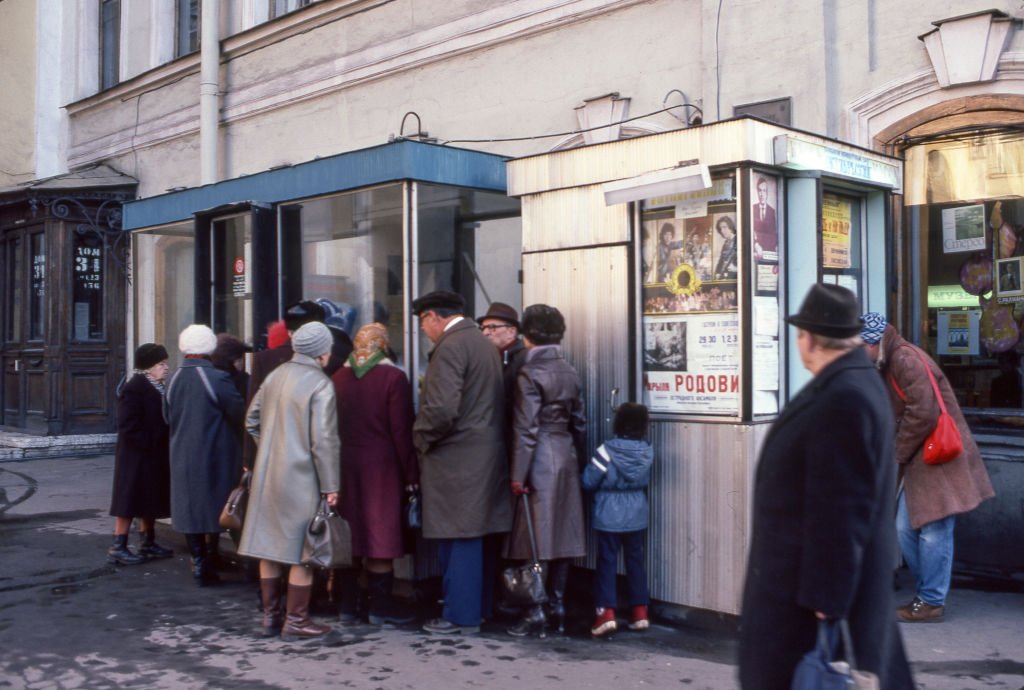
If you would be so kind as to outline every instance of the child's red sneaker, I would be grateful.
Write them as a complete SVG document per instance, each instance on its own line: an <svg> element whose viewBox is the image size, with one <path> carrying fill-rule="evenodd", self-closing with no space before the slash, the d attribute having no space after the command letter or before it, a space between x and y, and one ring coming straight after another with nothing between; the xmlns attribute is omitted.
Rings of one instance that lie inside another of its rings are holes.
<svg viewBox="0 0 1024 690"><path fill-rule="evenodd" d="M649 623L648 608L645 604L631 607L631 617L629 627L632 630L645 630L649 628Z"/></svg>
<svg viewBox="0 0 1024 690"><path fill-rule="evenodd" d="M617 630L617 624L614 609L608 608L597 608L595 622L591 628L591 632L594 637L600 637L613 632Z"/></svg>

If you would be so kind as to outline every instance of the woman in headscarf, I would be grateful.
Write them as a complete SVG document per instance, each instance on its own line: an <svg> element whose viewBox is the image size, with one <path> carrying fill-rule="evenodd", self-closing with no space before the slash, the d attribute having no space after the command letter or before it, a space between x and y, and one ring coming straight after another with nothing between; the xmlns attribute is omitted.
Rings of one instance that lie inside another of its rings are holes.
<svg viewBox="0 0 1024 690"><path fill-rule="evenodd" d="M168 458L169 429L162 415L162 403L165 379L168 371L168 354L163 345L145 342L134 353L134 374L118 393L118 431L110 515L115 517L114 542L108 551L108 562L125 566L137 564L149 559L170 557L174 552L155 543L155 519L170 517L170 482ZM141 543L137 553L131 552L127 545L129 529L134 518L139 518Z"/></svg>
<svg viewBox="0 0 1024 690"><path fill-rule="evenodd" d="M371 323L359 329L354 340L354 348L344 365L333 376L337 399L342 473L340 511L351 527L353 558L364 558L370 594L368 618L371 625L411 623L415 617L399 610L392 598L393 560L404 553L401 518L404 492L414 491L418 484L418 468L411 435L414 418L411 387L405 373L388 358L389 344L386 327L380 323ZM339 571L338 584L341 590L342 621L354 622L358 614L358 567Z"/></svg>

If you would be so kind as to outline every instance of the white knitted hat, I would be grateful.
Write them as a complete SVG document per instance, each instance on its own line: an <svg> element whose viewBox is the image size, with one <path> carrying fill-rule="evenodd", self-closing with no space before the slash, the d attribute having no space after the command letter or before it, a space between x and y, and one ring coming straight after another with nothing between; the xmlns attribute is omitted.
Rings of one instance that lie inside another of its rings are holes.
<svg viewBox="0 0 1024 690"><path fill-rule="evenodd" d="M333 338L328 327L321 322L311 322L300 327L292 336L292 346L295 352L314 358L331 352L333 344Z"/></svg>
<svg viewBox="0 0 1024 690"><path fill-rule="evenodd" d="M179 350L186 355L209 355L217 348L217 340L216 336L208 326L199 324L193 324L186 327L179 336L178 343Z"/></svg>

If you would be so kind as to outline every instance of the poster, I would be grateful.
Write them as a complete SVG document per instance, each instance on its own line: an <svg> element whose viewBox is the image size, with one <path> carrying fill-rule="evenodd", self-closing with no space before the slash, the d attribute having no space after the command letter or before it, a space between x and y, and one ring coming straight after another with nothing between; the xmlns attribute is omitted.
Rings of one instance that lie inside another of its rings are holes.
<svg viewBox="0 0 1024 690"><path fill-rule="evenodd" d="M984 204L974 205L943 209L941 215L942 219L943 253L954 253L984 250L986 245L985 234L985 213Z"/></svg>
<svg viewBox="0 0 1024 690"><path fill-rule="evenodd" d="M981 315L981 310L977 309L956 311L937 311L937 355L979 355L979 327Z"/></svg>
<svg viewBox="0 0 1024 690"><path fill-rule="evenodd" d="M832 194L824 194L822 202L822 268L851 269L851 244L852 204Z"/></svg>
<svg viewBox="0 0 1024 690"><path fill-rule="evenodd" d="M756 260L774 261L778 260L778 223L777 212L778 182L776 177L752 171L752 186L755 192L751 205L751 225L753 232L753 255Z"/></svg>
<svg viewBox="0 0 1024 690"><path fill-rule="evenodd" d="M644 321L643 345L644 369L643 380L645 404L653 411L699 414L739 414L739 319L736 313L646 317Z"/></svg>
<svg viewBox="0 0 1024 690"><path fill-rule="evenodd" d="M999 299L1010 297L1019 297L1024 295L1024 289L1022 289L1022 275L1021 256L1007 259L1001 259L996 262L996 295Z"/></svg>

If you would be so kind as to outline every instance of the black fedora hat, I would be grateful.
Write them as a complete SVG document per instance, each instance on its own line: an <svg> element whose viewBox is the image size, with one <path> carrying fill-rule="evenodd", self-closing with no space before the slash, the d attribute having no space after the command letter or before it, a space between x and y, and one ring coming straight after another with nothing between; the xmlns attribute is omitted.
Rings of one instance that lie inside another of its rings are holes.
<svg viewBox="0 0 1024 690"><path fill-rule="evenodd" d="M859 334L863 325L856 296L846 288L831 284L815 284L809 290L797 314L786 317L787 323L812 333L828 337L843 338Z"/></svg>
<svg viewBox="0 0 1024 690"><path fill-rule="evenodd" d="M419 316L428 311L439 309L447 310L459 314L463 314L465 307L465 301L463 297L457 293L446 290L438 290L426 294L416 299L412 303L412 311L414 315Z"/></svg>

